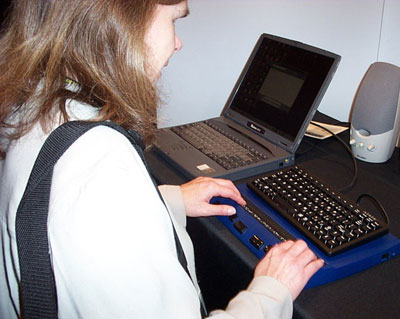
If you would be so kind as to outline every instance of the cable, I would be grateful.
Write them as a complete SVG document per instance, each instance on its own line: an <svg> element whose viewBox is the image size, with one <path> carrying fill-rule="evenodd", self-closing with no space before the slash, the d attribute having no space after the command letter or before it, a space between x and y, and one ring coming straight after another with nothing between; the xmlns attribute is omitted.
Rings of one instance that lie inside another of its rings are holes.
<svg viewBox="0 0 400 319"><path fill-rule="evenodd" d="M315 125L328 132L333 136L341 143L343 144L350 154L352 158L354 169L354 175L352 180L350 184L343 189L349 190L354 184L357 177L358 171L357 163L355 158L349 146L340 138L334 133L330 130L318 124L313 122L312 124ZM383 206L379 203L379 201L372 196L368 194L363 194L358 197L357 202L358 206L362 198L368 198L378 209L381 215L384 219L388 226L390 222L389 217L386 211ZM342 192L345 190L341 189L340 191Z"/></svg>
<svg viewBox="0 0 400 319"><path fill-rule="evenodd" d="M351 156L353 162L354 170L354 175L352 180L350 184L339 191L344 192L345 189L346 190L350 189L354 184L356 180L358 172L358 169L356 160L349 146L340 138L333 132L325 127L322 126L314 122L312 124L319 127L324 130L328 132L333 136L341 143L343 144ZM372 196L372 195L366 193L361 195L357 198L356 204L359 205L362 198L366 198L370 200L378 209L386 224L389 225L390 221L389 217L386 211L379 201Z"/></svg>
<svg viewBox="0 0 400 319"><path fill-rule="evenodd" d="M383 206L379 203L379 201L372 196L366 193L361 195L357 198L357 204L358 206L362 198L367 198L378 208L381 215L384 219L387 225L389 225L390 222L389 217L386 211Z"/></svg>
<svg viewBox="0 0 400 319"><path fill-rule="evenodd" d="M357 178L358 173L358 169L356 161L350 148L346 143L333 132L325 127L318 124L314 122L312 122L312 125L314 125L326 131L332 135L334 137L346 148L350 155L352 159L353 163L354 170L354 174L352 180L349 185L346 186L341 189L339 189L340 192L344 192L347 191L352 188Z"/></svg>

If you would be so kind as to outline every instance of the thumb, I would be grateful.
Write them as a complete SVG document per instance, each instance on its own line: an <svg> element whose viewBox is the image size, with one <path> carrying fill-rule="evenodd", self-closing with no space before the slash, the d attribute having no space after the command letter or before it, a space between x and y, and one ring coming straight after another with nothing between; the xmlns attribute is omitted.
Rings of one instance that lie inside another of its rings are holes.
<svg viewBox="0 0 400 319"><path fill-rule="evenodd" d="M235 214L236 213L236 209L233 206L221 204L210 204L209 213L213 215L230 216Z"/></svg>

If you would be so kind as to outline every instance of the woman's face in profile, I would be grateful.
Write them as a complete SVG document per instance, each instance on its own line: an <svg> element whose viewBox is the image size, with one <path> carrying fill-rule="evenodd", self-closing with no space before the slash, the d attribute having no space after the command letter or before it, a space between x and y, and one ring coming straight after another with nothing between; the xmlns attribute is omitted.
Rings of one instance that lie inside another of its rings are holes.
<svg viewBox="0 0 400 319"><path fill-rule="evenodd" d="M150 51L148 56L150 69L146 71L154 84L161 78L161 71L163 67L167 66L169 60L174 53L179 51L182 47L182 42L175 32L175 26L174 24L177 19L184 17L188 14L188 9L187 2L186 0L174 5L162 5L158 4L156 7L152 22L146 34L145 42Z"/></svg>

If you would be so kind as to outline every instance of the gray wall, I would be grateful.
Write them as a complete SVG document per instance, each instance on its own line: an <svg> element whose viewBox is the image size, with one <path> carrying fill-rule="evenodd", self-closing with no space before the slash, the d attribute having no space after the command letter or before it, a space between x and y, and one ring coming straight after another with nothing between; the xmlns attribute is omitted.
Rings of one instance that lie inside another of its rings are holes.
<svg viewBox="0 0 400 319"><path fill-rule="evenodd" d="M159 112L160 118L158 126L162 127L195 121L219 115L259 35L264 32L293 39L334 52L342 56L341 62L334 78L320 105L319 110L342 121L347 121L356 90L369 65L377 60L400 65L400 44L398 30L400 30L400 0L188 0L191 13L186 19L176 22L176 30L183 42L183 49L172 58L169 65L164 71L160 86L164 94L164 104Z"/></svg>

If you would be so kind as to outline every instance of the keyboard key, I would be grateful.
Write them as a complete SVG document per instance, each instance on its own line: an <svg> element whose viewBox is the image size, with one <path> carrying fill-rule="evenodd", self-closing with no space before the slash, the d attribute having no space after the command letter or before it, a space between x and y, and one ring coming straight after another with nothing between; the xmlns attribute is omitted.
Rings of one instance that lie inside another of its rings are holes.
<svg viewBox="0 0 400 319"><path fill-rule="evenodd" d="M239 220L235 222L233 226L234 226L234 227L238 232L242 234L246 231L247 227L244 223Z"/></svg>

